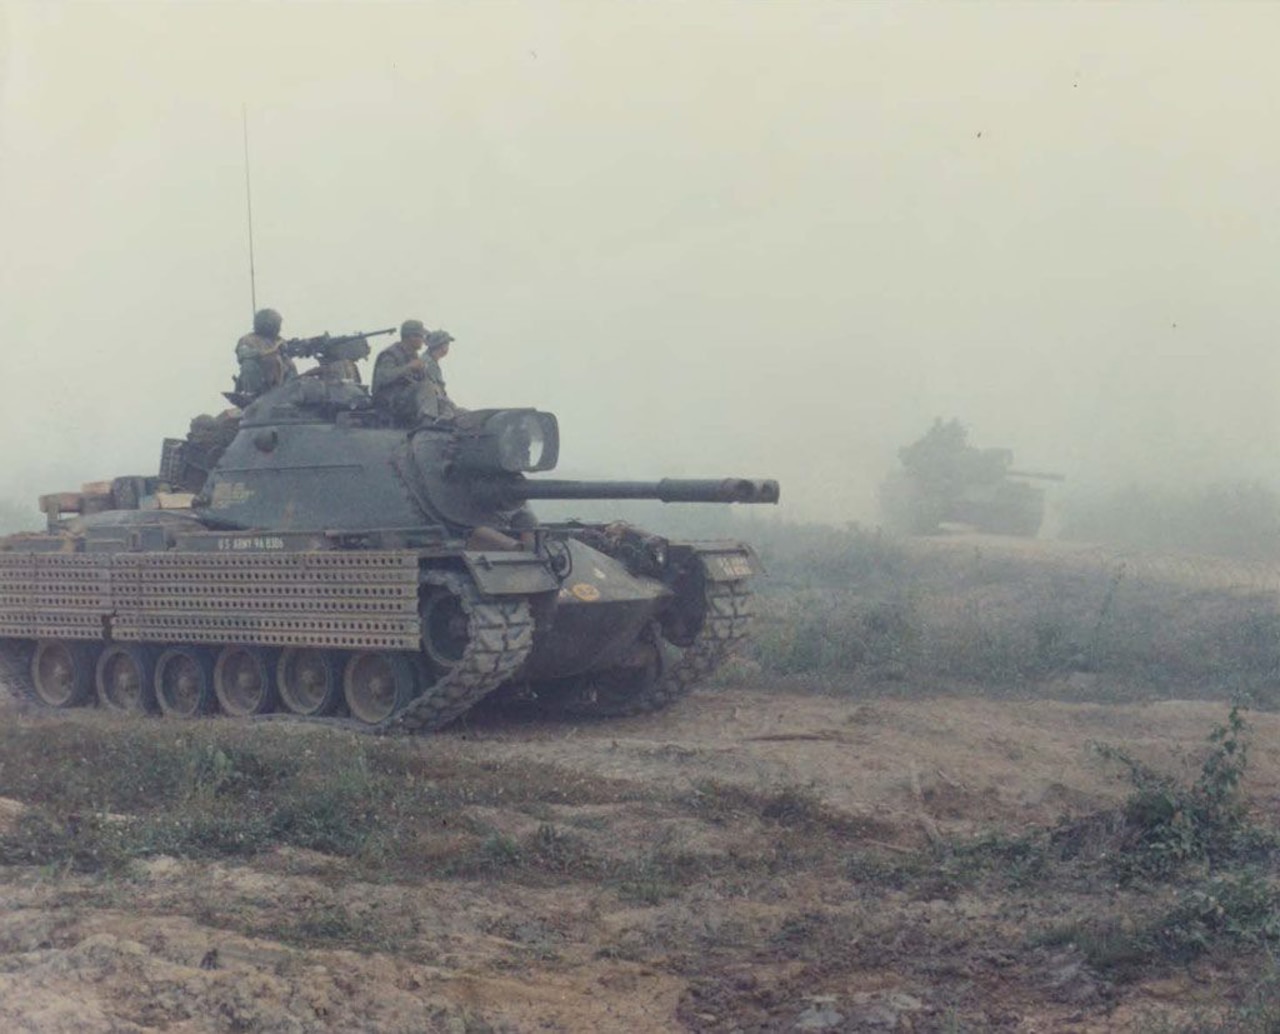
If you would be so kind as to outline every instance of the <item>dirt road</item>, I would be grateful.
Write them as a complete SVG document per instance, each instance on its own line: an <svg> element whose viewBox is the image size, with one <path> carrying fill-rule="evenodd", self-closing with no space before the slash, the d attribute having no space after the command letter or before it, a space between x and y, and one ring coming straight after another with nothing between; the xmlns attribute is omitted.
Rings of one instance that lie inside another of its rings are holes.
<svg viewBox="0 0 1280 1034"><path fill-rule="evenodd" d="M152 1031L615 1031L930 1030L1098 1031L1151 1029L1153 1015L1187 1019L1216 1001L1212 970L1173 972L1115 987L1090 972L1070 946L1037 947L1027 933L1070 912L1074 903L966 886L962 873L932 891L891 871L935 843L996 831L1007 837L1118 803L1128 787L1089 747L1103 740L1175 771L1197 759L1224 706L1192 701L1121 707L1041 701L860 699L728 688L701 693L662 715L590 725L495 722L424 739L413 745L437 766L464 761L516 772L523 765L553 766L567 784L636 786L631 800L537 808L481 804L458 816L456 827L416 831L427 853L480 830L495 844L561 843L547 829L568 831L591 857L672 859L639 890L577 875L568 855L560 879L506 877L501 870L471 877L360 881L326 856L286 848L240 861L197 862L153 856L126 880L15 866L0 868L0 1029L44 1034ZM1280 801L1280 716L1256 714L1248 791L1256 807L1274 811ZM787 798L823 808L834 833L797 838L778 809ZM361 949L325 947L325 923L355 927ZM755 815L736 808L733 788L767 805ZM23 806L0 801L0 828L15 821ZM8 709L4 721L48 721Z"/></svg>

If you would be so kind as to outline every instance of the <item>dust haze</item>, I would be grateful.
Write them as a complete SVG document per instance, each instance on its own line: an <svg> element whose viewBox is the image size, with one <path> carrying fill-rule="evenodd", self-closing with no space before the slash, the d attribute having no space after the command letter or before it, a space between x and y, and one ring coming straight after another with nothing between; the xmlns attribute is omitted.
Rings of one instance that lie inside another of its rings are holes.
<svg viewBox="0 0 1280 1034"><path fill-rule="evenodd" d="M875 520L875 489L902 445L940 416L966 420L977 444L1013 447L1020 465L1062 471L1072 486L1252 479L1273 483L1276 383L1272 275L1280 243L1277 37L1280 8L1262 5L492 4L79 4L7 2L0 5L0 298L7 366L0 496L22 500L98 477L155 470L162 436L183 434L192 415L220 408L251 313L242 104L248 109L257 302L283 311L286 337L374 329L417 316L457 337L444 374L462 406L536 405L561 417L563 469L602 476L774 476L783 480L782 516L808 520Z"/></svg>

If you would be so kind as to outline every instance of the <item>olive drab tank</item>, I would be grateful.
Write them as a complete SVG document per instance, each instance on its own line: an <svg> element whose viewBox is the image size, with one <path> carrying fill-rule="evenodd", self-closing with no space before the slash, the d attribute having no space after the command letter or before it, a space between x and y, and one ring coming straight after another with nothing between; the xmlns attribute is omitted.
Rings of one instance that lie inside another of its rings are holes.
<svg viewBox="0 0 1280 1034"><path fill-rule="evenodd" d="M963 524L981 532L1026 537L1038 535L1045 513L1045 490L1037 481L1063 481L1061 474L1014 469L1012 451L1001 448L977 448L968 444L966 428L957 420L937 421L921 439L899 450L901 468L892 472L879 489L882 517L887 527L901 534L922 535L937 533L943 524Z"/></svg>
<svg viewBox="0 0 1280 1034"><path fill-rule="evenodd" d="M757 558L743 542L676 542L622 523L538 522L527 504L531 499L645 499L772 504L780 495L777 482L739 479L587 482L529 478L556 465L559 439L555 416L532 409L468 411L447 422L396 428L359 384L302 375L222 417L197 418L185 440L166 439L158 477L124 477L41 498L47 529L0 540L0 659L6 679L47 707L100 706L184 718L215 712L245 717L273 712L357 723L376 730L426 731L446 726L487 697L527 696L576 714L626 714L664 706L712 672L747 631Z"/></svg>

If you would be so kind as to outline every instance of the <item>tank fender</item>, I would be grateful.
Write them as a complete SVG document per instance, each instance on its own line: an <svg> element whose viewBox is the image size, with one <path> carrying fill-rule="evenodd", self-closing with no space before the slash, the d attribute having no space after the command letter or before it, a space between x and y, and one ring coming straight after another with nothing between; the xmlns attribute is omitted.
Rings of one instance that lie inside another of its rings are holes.
<svg viewBox="0 0 1280 1034"><path fill-rule="evenodd" d="M715 582L736 581L763 573L763 568L754 550L744 542L706 542L704 543L672 544L672 553L686 549L697 557L708 580Z"/></svg>
<svg viewBox="0 0 1280 1034"><path fill-rule="evenodd" d="M559 584L544 560L533 554L503 551L467 551L462 554L463 561L478 588L487 595L528 595L556 591Z"/></svg>

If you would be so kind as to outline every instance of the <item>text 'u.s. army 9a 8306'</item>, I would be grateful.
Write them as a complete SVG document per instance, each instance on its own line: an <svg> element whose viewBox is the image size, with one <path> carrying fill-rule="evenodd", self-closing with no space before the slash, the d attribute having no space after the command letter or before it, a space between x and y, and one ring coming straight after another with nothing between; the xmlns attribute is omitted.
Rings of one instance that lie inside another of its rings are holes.
<svg viewBox="0 0 1280 1034"><path fill-rule="evenodd" d="M413 428L395 427L359 385L302 375L263 395L238 414L196 419L186 440L166 440L159 477L123 477L41 499L49 528L0 540L0 655L7 680L51 708L98 703L107 708L188 717L217 712L243 717L274 712L313 717L344 714L374 730L440 729L495 691L528 694L570 713L616 715L662 707L714 670L745 632L751 613L749 582L759 563L742 542L675 542L624 524L539 523L525 504L536 499L653 499L684 502L773 503L779 496L778 482L739 479L596 482L530 479L526 473L550 470L558 458L558 428L554 415L529 409L471 411Z"/></svg>

